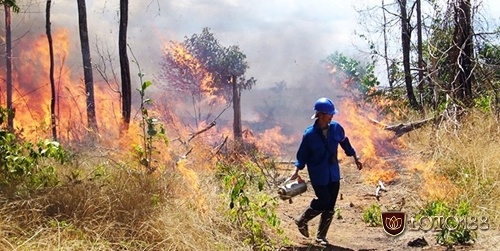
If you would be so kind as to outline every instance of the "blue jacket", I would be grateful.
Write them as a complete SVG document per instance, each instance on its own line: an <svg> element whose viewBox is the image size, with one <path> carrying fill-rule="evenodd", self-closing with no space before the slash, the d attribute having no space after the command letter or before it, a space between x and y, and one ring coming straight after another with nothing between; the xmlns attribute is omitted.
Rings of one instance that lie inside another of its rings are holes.
<svg viewBox="0 0 500 251"><path fill-rule="evenodd" d="M326 139L324 136L321 129L317 126L317 122L307 128L304 133L296 155L296 159L295 166L301 170L307 165L309 175L312 185L326 185L330 182L336 182L340 180L340 170L337 156L339 143L347 156L353 156L356 154L348 139L345 135L344 129L342 127L338 122L332 121L331 120Z"/></svg>

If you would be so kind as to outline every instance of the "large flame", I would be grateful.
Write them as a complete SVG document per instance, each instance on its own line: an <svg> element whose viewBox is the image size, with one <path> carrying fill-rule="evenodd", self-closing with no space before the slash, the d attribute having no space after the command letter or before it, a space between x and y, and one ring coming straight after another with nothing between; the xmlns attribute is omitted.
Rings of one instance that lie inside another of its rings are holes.
<svg viewBox="0 0 500 251"><path fill-rule="evenodd" d="M14 61L15 69L13 76L13 106L15 110L14 126L23 129L27 138L49 137L51 125L50 117L51 89L49 78L49 70L50 64L48 43L45 36L40 36L34 39L21 40L19 48L24 49L15 52L20 56ZM58 29L53 32L54 64L54 73L56 96L55 95L56 105L55 111L56 125L60 139L75 140L82 139L87 131L86 96L81 72L73 72L71 68L67 66L66 61L69 56L71 41L68 29ZM116 136L119 132L120 110L120 103L119 94L103 83L95 82L94 95L97 119L102 132L111 133Z"/></svg>
<svg viewBox="0 0 500 251"><path fill-rule="evenodd" d="M374 183L380 180L384 182L389 182L398 177L394 163L390 163L386 158L397 153L397 149L403 144L395 139L392 132L387 131L375 124L369 122L371 118L378 118L377 110L356 102L351 99L343 99L338 105L339 115L334 116L345 128L346 134L349 138L351 143L361 157L364 164L365 170L363 173L364 179L369 182Z"/></svg>

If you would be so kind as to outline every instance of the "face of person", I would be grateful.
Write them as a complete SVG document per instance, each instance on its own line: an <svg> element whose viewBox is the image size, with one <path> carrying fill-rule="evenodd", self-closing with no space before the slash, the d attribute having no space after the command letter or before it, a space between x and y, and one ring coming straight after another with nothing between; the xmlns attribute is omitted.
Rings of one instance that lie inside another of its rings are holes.
<svg viewBox="0 0 500 251"><path fill-rule="evenodd" d="M333 114L324 113L320 112L319 114L318 112L318 121L320 125L321 126L325 126L330 123L331 119L332 121Z"/></svg>

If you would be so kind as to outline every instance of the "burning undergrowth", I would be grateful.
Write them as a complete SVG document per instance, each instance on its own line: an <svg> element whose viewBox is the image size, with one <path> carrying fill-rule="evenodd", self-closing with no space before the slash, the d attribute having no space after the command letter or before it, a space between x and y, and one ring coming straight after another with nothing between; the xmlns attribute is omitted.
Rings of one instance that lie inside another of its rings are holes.
<svg viewBox="0 0 500 251"><path fill-rule="evenodd" d="M74 167L65 169L63 176L72 178L64 186L53 189L51 194L32 200L5 204L23 215L33 212L48 212L49 220L42 218L28 218L28 223L55 224L57 230L62 229L67 238L80 234L94 242L102 238L114 243L138 240L177 250L193 248L193 244L175 238L170 234L173 229L196 244L213 250L217 246L214 236L230 235L235 228L215 213L221 209L220 189L213 177L221 156L230 158L233 145L231 117L224 112L229 106L226 100L215 97L209 84L213 79L198 62L175 43L171 48L179 61L185 62L187 69L194 69L191 79L185 80L202 86L189 95L178 95L178 89L155 93L150 112L167 127L169 145L154 145L154 164L156 168L150 179L140 176L143 166L137 164L136 148L141 145L142 128L138 116L134 116L128 132L120 134L120 104L117 83L97 82L95 92L99 125L98 142L91 142L76 151ZM398 182L403 168L418 172L423 182L421 195L432 199L455 198L464 187L472 186L477 194L484 193L479 202L485 203L487 195L498 194L495 179L486 176L487 167L472 155L462 155L458 142L456 148L448 148L448 141L437 141L446 151L435 151L431 154L461 155L460 162L472 163L472 165L460 165L460 171L446 169L457 162L447 163L446 159L418 155L410 156L405 141L381 126L396 121L383 111L391 101L381 98L366 102L353 83L341 77L326 74L314 80L314 86L288 87L282 81L272 88L252 92L257 96L246 104L254 110L243 112L243 140L246 148L260 153L263 160L293 160L303 130L312 122L309 118L313 111L313 101L322 96L331 97L340 113L333 118L341 123L364 164L362 175L366 182L374 185L381 181L387 184ZM47 138L50 126L50 86L43 80L48 69L46 40L42 37L21 47L34 49L20 52L23 62L18 62L13 86L18 87L14 93L15 123L27 138ZM86 126L85 94L80 74L73 72L65 60L69 57L69 33L63 29L55 32L57 83L57 124L61 140L70 144L84 141L89 130ZM243 170L262 170L258 162L250 158L229 163ZM102 173L95 170L113 169L117 176L101 184L93 183ZM227 180L228 191L240 182L244 183L247 177L236 169L233 178ZM207 226L197 229L205 223L199 219L214 222L215 230ZM483 149L475 144L465 144L466 148ZM208 241L193 240L193 236L201 236ZM224 236L224 245L230 245L231 239ZM82 234L78 227L90 229ZM195 235L185 234L185 229L191 230ZM165 207L160 210L158 205L166 201ZM53 241L53 236L47 236L48 242ZM473 182L479 182L482 186L473 186ZM454 177L456 182L450 181L449 177ZM342 162L347 159L342 153ZM246 198L238 197L243 203ZM133 243L139 246L145 243ZM8 230L15 234L20 232Z"/></svg>

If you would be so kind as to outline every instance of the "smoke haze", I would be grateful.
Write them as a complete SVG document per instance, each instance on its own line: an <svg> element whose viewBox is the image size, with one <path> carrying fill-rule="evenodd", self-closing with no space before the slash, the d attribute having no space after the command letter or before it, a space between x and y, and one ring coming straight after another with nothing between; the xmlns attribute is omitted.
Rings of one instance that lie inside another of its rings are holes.
<svg viewBox="0 0 500 251"><path fill-rule="evenodd" d="M367 45L364 41L358 41L354 33L358 26L358 14L352 4L360 4L364 1L318 0L308 1L268 0L247 1L225 0L188 0L172 1L150 0L142 1L136 0L129 3L128 43L147 78L153 80L159 68L163 46L170 40L181 41L195 33L199 34L204 27L209 27L223 46L238 45L247 58L250 68L247 72L247 77L256 77L257 84L252 91L244 92L242 96L243 120L254 122L262 120L262 113L267 113L266 120L278 115L276 123L280 124L280 120L289 127L284 129L300 133L311 122L310 117L315 99L323 96L327 96L338 102L343 94L332 85L332 79L320 61L336 51L364 60L362 56L356 55L357 49ZM119 0L87 0L87 16L93 63L99 63L95 54L96 46L109 49L115 59L115 67L118 67L118 42ZM65 63L73 70L73 74L81 76L81 56L79 43L77 1L59 0L52 0L52 31L67 29L69 33L71 48ZM45 1L18 0L22 13L13 15L13 40L22 40L45 36ZM286 95L271 92L270 88L282 80L289 89L295 90ZM132 83L139 83L137 66L131 63ZM274 105L281 109L271 109ZM99 75L94 72L94 79ZM129 60L133 58L129 53Z"/></svg>

